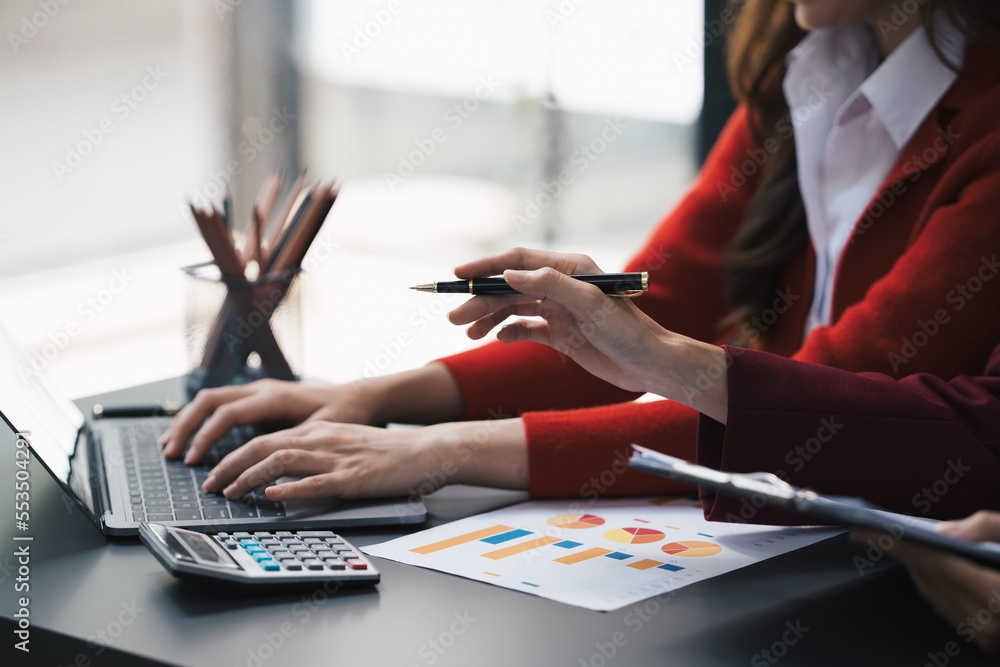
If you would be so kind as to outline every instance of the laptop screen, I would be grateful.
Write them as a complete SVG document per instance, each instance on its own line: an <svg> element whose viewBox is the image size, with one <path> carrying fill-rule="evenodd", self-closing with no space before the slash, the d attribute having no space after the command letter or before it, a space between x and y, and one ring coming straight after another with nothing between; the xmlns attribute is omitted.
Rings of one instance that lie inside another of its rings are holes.
<svg viewBox="0 0 1000 667"><path fill-rule="evenodd" d="M91 486L84 415L78 408L55 389L40 363L33 363L4 328L0 325L0 411L12 428L28 441L34 454L65 489L70 489L92 514L96 515Z"/></svg>

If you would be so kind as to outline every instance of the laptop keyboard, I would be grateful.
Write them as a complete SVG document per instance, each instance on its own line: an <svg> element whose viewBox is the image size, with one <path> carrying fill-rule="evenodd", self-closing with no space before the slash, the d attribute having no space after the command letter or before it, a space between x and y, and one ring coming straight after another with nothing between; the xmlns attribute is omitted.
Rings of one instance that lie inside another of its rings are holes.
<svg viewBox="0 0 1000 667"><path fill-rule="evenodd" d="M285 512L283 503L267 499L263 494L251 494L238 501L230 501L221 494L206 492L201 486L212 467L228 453L249 440L254 434L250 427L234 429L214 446L200 466L189 466L180 461L165 459L156 441L166 427L166 422L151 429L149 421L120 426L119 431L128 483L132 516L135 521L188 521L269 517L284 517Z"/></svg>

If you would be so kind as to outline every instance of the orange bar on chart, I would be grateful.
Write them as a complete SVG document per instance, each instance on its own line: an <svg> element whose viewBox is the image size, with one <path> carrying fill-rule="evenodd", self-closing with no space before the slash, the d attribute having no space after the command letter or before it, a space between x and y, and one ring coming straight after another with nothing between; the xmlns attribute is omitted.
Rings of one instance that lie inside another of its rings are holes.
<svg viewBox="0 0 1000 667"><path fill-rule="evenodd" d="M444 549L463 544L512 530L512 527L500 525L484 529L431 544L409 550L422 555L439 551Z"/></svg>
<svg viewBox="0 0 1000 667"><path fill-rule="evenodd" d="M561 537L542 537L498 550L482 554L483 557L497 560L531 550L557 542L562 541Z"/></svg>
<svg viewBox="0 0 1000 667"><path fill-rule="evenodd" d="M573 564L613 552L611 550L595 547L578 553L569 555L561 558L555 559L554 562L565 564Z"/></svg>
<svg viewBox="0 0 1000 667"><path fill-rule="evenodd" d="M645 570L653 568L663 564L661 562L649 559L645 559L628 565L628 567L641 570Z"/></svg>

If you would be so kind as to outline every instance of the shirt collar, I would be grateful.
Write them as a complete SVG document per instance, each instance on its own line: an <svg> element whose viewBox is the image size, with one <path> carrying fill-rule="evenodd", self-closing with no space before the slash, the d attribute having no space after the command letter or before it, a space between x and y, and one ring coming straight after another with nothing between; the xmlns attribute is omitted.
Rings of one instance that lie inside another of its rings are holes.
<svg viewBox="0 0 1000 667"><path fill-rule="evenodd" d="M878 65L879 54L870 28L861 21L847 25L811 31L786 55L787 70L783 81L783 89L787 102L792 109L806 103L816 90L822 91L822 102L830 101L837 109Z"/></svg>
<svg viewBox="0 0 1000 667"><path fill-rule="evenodd" d="M956 80L957 73L942 62L931 46L925 29L921 26L893 51L890 55L860 86L857 94L864 96L877 114L896 147L901 150L909 141L921 123ZM965 40L961 33L945 20L939 20L936 25L939 45L946 58L959 70L963 65L965 52ZM852 99L844 107L850 108Z"/></svg>

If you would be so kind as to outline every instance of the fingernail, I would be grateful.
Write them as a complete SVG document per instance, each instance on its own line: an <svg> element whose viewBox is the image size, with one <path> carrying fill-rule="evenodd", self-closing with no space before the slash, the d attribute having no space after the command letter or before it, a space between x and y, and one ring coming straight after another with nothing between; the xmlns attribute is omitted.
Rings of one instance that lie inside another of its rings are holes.
<svg viewBox="0 0 1000 667"><path fill-rule="evenodd" d="M202 485L205 490L210 490L215 487L216 477L214 474L210 474L205 480Z"/></svg>
<svg viewBox="0 0 1000 667"><path fill-rule="evenodd" d="M166 445L170 438L170 433L171 432L167 431L162 434L158 440L159 445L162 447Z"/></svg>
<svg viewBox="0 0 1000 667"><path fill-rule="evenodd" d="M193 456L190 452L184 456L183 462L187 465L191 465L193 462Z"/></svg>
<svg viewBox="0 0 1000 667"><path fill-rule="evenodd" d="M283 497L285 492L282 486L274 486L269 489L266 495L273 499L277 499Z"/></svg>
<svg viewBox="0 0 1000 667"><path fill-rule="evenodd" d="M509 285L521 285L527 282L529 272L516 270L506 270L504 273L504 278Z"/></svg>
<svg viewBox="0 0 1000 667"><path fill-rule="evenodd" d="M236 483L234 482L229 485L223 490L223 494L228 498L231 498L236 489Z"/></svg>

